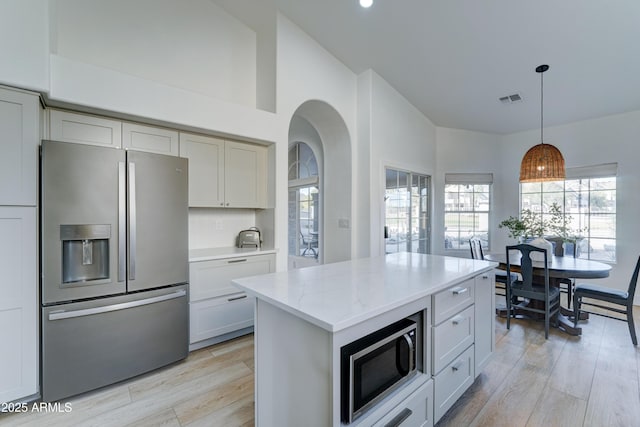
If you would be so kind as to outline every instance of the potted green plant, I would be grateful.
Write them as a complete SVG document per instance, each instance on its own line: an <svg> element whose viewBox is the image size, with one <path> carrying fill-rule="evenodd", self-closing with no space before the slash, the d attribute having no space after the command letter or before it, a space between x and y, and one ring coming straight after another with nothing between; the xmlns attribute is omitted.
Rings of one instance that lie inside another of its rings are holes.
<svg viewBox="0 0 640 427"><path fill-rule="evenodd" d="M499 223L498 228L507 228L509 233L509 237L517 239L520 243L530 238L542 236L544 233L545 225L541 217L538 213L534 212L529 209L526 209L521 212L520 218L512 216L505 220Z"/></svg>
<svg viewBox="0 0 640 427"><path fill-rule="evenodd" d="M526 209L521 212L520 218L511 216L507 219L499 223L499 228L507 228L509 231L509 237L517 239L520 243L533 238L538 238L543 239L545 235L559 237L563 242L577 244L581 238L581 234L585 232L587 228L577 229L573 229L570 225L572 221L572 217L563 214L561 207L557 203L553 203L549 208L549 212L545 220L539 213ZM539 242L540 245L545 242Z"/></svg>

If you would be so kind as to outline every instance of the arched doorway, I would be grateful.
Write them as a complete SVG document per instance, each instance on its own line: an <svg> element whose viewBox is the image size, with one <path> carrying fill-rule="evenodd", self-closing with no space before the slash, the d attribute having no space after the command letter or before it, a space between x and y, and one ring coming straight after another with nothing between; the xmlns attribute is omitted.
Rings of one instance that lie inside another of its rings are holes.
<svg viewBox="0 0 640 427"><path fill-rule="evenodd" d="M303 103L295 112L290 122L289 132L288 227L289 268L297 268L309 265L347 260L351 258L352 166L351 141L345 122L337 111L327 103L313 100Z"/></svg>

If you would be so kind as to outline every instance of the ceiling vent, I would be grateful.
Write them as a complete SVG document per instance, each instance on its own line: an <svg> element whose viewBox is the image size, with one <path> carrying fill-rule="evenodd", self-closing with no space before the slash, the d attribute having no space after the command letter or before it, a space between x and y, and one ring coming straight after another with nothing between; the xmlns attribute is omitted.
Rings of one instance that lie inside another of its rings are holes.
<svg viewBox="0 0 640 427"><path fill-rule="evenodd" d="M509 104L518 102L522 102L522 97L519 93L515 93L515 94L504 96L499 98L499 101L503 104Z"/></svg>

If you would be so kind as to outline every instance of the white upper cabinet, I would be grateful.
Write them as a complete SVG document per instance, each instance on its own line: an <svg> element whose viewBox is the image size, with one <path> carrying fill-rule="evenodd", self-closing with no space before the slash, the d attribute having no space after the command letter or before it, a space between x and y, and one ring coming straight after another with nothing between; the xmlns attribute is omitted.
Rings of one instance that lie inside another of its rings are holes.
<svg viewBox="0 0 640 427"><path fill-rule="evenodd" d="M177 156L179 152L179 135L177 131L168 129L115 120L108 118L51 109L49 113L50 125L50 139L59 141L104 146Z"/></svg>
<svg viewBox="0 0 640 427"><path fill-rule="evenodd" d="M262 208L266 208L267 200L267 147L259 145L232 141L227 141L207 136L186 134L180 133L180 156L189 158L189 206L196 207Z"/></svg>
<svg viewBox="0 0 640 427"><path fill-rule="evenodd" d="M206 136L180 133L180 157L189 158L189 207L224 207L224 153L225 141L220 139Z"/></svg>
<svg viewBox="0 0 640 427"><path fill-rule="evenodd" d="M122 125L120 121L99 117L51 109L50 112L50 139L58 141L122 148Z"/></svg>
<svg viewBox="0 0 640 427"><path fill-rule="evenodd" d="M234 207L248 207L261 208L266 207L267 183L267 147L237 142L227 141L225 145L225 206Z"/></svg>
<svg viewBox="0 0 640 427"><path fill-rule="evenodd" d="M35 206L37 197L37 171L39 136L39 115L40 111L38 95L27 92L0 87L0 205L12 205Z"/></svg>
<svg viewBox="0 0 640 427"><path fill-rule="evenodd" d="M123 148L132 150L178 156L179 152L179 143L178 132L172 130L130 123L125 122L122 127L123 137Z"/></svg>

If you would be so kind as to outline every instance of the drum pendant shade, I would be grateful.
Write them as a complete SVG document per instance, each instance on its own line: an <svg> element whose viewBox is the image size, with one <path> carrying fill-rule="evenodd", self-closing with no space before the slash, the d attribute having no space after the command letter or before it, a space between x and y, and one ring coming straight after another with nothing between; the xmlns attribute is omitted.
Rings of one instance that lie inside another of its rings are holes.
<svg viewBox="0 0 640 427"><path fill-rule="evenodd" d="M543 79L542 74L549 69L549 65L541 65L536 68L536 72L540 73L541 77L541 139L540 144L534 146L527 151L522 160L520 171L520 182L535 182L564 180L566 176L565 165L564 159L559 149L552 145L543 142Z"/></svg>

